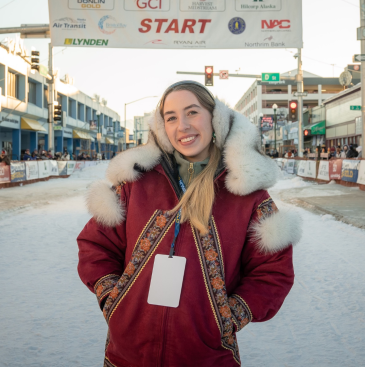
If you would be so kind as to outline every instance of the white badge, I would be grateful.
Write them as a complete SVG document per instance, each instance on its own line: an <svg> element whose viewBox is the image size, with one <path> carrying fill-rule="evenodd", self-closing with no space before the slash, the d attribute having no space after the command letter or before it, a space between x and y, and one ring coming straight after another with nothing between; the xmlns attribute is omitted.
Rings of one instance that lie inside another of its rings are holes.
<svg viewBox="0 0 365 367"><path fill-rule="evenodd" d="M156 255L155 257L150 286L148 298L147 302L150 304L177 308L179 305L181 291L186 261L185 257L174 256L170 259L168 255Z"/></svg>

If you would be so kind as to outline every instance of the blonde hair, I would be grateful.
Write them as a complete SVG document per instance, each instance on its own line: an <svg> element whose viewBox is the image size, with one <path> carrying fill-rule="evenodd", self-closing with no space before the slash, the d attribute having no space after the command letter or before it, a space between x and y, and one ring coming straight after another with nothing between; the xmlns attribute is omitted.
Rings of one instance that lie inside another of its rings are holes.
<svg viewBox="0 0 365 367"><path fill-rule="evenodd" d="M181 207L181 223L185 222L189 220L196 229L203 235L208 232L208 227L215 198L214 177L220 161L221 155L220 149L212 142L210 146L210 158L208 163L204 170L192 181L177 206L171 210L176 213ZM202 86L191 84L181 84L172 88L166 92L161 99L158 106L161 116L163 116L164 103L167 95L174 91L185 90L192 92L196 97L201 105L210 112L212 118L215 105L214 100L207 90Z"/></svg>

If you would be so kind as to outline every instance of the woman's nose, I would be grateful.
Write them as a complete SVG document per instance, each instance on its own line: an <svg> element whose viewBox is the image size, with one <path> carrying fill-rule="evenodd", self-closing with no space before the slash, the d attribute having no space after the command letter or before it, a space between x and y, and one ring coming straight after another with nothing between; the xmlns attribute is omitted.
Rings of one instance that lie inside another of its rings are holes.
<svg viewBox="0 0 365 367"><path fill-rule="evenodd" d="M180 131L184 131L188 129L189 127L190 129L190 125L189 125L186 117L184 116L183 116L179 118L179 124L178 128Z"/></svg>

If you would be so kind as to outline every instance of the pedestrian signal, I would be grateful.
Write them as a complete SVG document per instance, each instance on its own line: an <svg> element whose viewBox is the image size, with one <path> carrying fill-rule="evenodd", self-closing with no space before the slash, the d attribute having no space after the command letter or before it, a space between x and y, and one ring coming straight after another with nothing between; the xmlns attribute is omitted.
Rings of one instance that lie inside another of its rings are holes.
<svg viewBox="0 0 365 367"><path fill-rule="evenodd" d="M289 121L294 122L298 121L298 102L296 101L290 101L289 104Z"/></svg>
<svg viewBox="0 0 365 367"><path fill-rule="evenodd" d="M54 109L53 118L54 121L60 121L63 119L61 118L62 112L62 106L58 104L59 105L54 105Z"/></svg>
<svg viewBox="0 0 365 367"><path fill-rule="evenodd" d="M39 58L40 54L39 51L32 51L31 54L31 69L33 70L37 70L39 73Z"/></svg>
<svg viewBox="0 0 365 367"><path fill-rule="evenodd" d="M206 66L205 69L205 86L213 86L213 66Z"/></svg>

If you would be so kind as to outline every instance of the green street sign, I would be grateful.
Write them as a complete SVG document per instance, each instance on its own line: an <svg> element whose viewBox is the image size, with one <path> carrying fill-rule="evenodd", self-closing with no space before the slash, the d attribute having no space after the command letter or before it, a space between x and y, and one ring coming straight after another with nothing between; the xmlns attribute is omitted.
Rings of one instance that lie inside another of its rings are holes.
<svg viewBox="0 0 365 367"><path fill-rule="evenodd" d="M361 110L361 106L350 106L350 110Z"/></svg>
<svg viewBox="0 0 365 367"><path fill-rule="evenodd" d="M280 73L262 73L262 81L265 82L275 82L280 81Z"/></svg>
<svg viewBox="0 0 365 367"><path fill-rule="evenodd" d="M62 126L58 125L54 125L54 130L62 130Z"/></svg>
<svg viewBox="0 0 365 367"><path fill-rule="evenodd" d="M47 67L43 65L39 65L39 74L45 77L47 77L48 72L48 68Z"/></svg>
<svg viewBox="0 0 365 367"><path fill-rule="evenodd" d="M311 126L311 135L325 135L326 133L326 121L321 121L321 122L314 124L316 125Z"/></svg>

